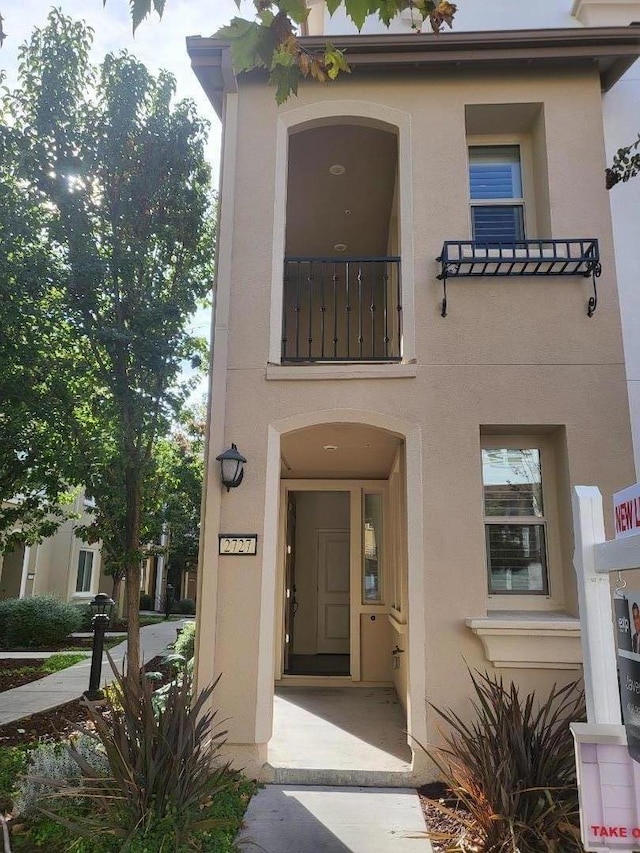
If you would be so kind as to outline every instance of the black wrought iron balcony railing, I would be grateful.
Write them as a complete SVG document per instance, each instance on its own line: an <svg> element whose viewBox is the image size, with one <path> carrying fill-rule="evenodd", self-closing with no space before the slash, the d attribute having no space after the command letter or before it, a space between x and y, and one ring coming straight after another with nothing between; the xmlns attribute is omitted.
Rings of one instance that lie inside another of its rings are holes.
<svg viewBox="0 0 640 853"><path fill-rule="evenodd" d="M598 239L592 238L573 238L568 239L535 239L515 241L445 241L437 261L441 266L441 271L437 278L443 282L442 317L447 315L447 280L458 277L476 277L547 276L559 277L576 276L592 277L593 295L588 299L587 314L592 317L597 307L597 295L596 280L601 273Z"/></svg>
<svg viewBox="0 0 640 853"><path fill-rule="evenodd" d="M402 318L400 275L400 257L285 257L284 268L282 362L351 362L356 361L397 362L401 360Z"/></svg>

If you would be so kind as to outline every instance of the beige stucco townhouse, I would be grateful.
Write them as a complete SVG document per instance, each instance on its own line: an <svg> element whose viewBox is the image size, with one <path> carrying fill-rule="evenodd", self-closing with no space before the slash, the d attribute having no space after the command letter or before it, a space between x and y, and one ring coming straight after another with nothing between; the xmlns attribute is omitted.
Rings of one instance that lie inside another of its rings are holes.
<svg viewBox="0 0 640 853"><path fill-rule="evenodd" d="M111 592L112 580L102 574L102 561L99 543L91 544L83 542L75 534L76 527L90 523L89 511L93 505L93 499L80 489L72 503L65 508L70 517L60 525L54 534L33 545L20 544L0 557L0 599L21 598L51 593L62 600L78 604L88 603L98 591Z"/></svg>
<svg viewBox="0 0 640 853"><path fill-rule="evenodd" d="M453 32L440 37L408 31L331 36L346 51L354 72L329 85L307 84L280 108L263 73L234 75L227 44L206 37L187 40L193 68L223 123L220 231L207 475L198 599L197 673L201 685L222 672L216 698L237 763L265 779L278 778L271 763L274 691L297 684L309 689L393 687L403 710L409 746L437 738L437 719L430 702L467 713L470 685L466 666L494 672L536 691L580 676L581 657L572 551L571 486L597 483L607 498L634 478L610 210L604 183L602 98L640 53L640 31L627 27L579 27ZM247 460L241 485L226 491L215 458L234 443ZM322 44L325 22L322 2L314 4L306 44ZM428 771L420 749L412 754L414 777ZM246 544L218 536L244 535Z"/></svg>

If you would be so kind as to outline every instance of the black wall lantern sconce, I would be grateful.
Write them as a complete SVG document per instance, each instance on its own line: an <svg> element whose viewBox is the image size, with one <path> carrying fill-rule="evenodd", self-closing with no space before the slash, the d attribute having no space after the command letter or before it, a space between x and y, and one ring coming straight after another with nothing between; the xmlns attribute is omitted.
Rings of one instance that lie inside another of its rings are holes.
<svg viewBox="0 0 640 853"><path fill-rule="evenodd" d="M222 483L226 488L228 493L231 488L239 486L243 479L244 471L244 464L248 461L239 452L236 445L232 443L231 448L216 457L216 461L220 461Z"/></svg>

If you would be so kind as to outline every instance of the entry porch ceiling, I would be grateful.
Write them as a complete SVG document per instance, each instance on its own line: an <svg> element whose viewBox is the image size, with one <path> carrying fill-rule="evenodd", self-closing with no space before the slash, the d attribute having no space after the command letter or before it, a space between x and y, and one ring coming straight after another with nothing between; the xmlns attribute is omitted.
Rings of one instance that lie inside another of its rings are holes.
<svg viewBox="0 0 640 853"><path fill-rule="evenodd" d="M344 256L384 256L389 254L389 230L397 167L397 140L393 133L370 127L340 123L305 130L292 134L289 141L289 159L287 201L286 251L289 256L341 257L334 245L342 243ZM331 174L330 167L343 167L344 173Z"/></svg>
<svg viewBox="0 0 640 853"><path fill-rule="evenodd" d="M281 447L281 475L283 479L387 479L402 439L397 435L375 428L357 424L328 424L306 428L283 436Z"/></svg>

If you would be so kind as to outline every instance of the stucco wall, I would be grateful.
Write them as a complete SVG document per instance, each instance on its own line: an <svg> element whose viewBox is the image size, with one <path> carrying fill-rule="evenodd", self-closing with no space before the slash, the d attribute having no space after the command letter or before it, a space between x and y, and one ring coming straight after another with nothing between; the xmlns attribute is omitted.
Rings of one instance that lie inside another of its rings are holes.
<svg viewBox="0 0 640 853"><path fill-rule="evenodd" d="M222 716L229 719L230 741L239 744L266 743L270 729L269 689L258 687L258 674L273 658L273 625L260 625L265 606L273 608L272 579L265 573L266 553L274 554L275 534L265 522L265 502L273 499L267 455L271 425L286 416L342 408L400 417L420 429L421 468L410 471L411 483L419 483L423 504L422 566L409 566L425 579L424 601L409 601L409 616L424 607L426 638L416 653L424 656L425 695L418 697L417 713L423 713L428 701L465 711L469 686L464 663L485 669L487 663L481 644L463 621L488 612L480 459L480 426L511 427L511 432L551 432L557 447L559 514L563 524L562 568L565 596L552 598L550 606L575 614L575 589L572 583L569 484L597 483L607 498L634 479L608 198L601 177L605 162L598 75L589 71L548 75L516 74L473 78L460 74L368 80L361 74L323 89L303 85L298 98L277 109L272 91L260 82L243 83L238 100L238 127L227 127L227 182L224 188L221 228L228 237L219 281L218 354L213 380L211 457L233 440L249 459L241 488L222 495L215 469L210 467L200 604L214 611L200 625L199 670L202 681L223 672L217 700ZM414 248L416 353L415 379L292 382L265 379L269 348L274 222L284 207L284 185L276 175L275 143L278 116L318 100L328 102L348 98L405 112L411 127L410 149L400 152L400 169L407 169L413 192L412 220L401 222L401 229L410 229ZM544 103L550 221L554 237L598 236L603 264L598 310L591 320L585 313L591 283L584 279L461 280L449 284L449 317L439 316L441 293L435 260L444 239L468 239L469 223L465 123L465 104ZM218 530L262 532L261 548L256 558L217 557ZM526 686L547 686L577 673L512 669L508 673ZM228 334L228 371L224 361Z"/></svg>

